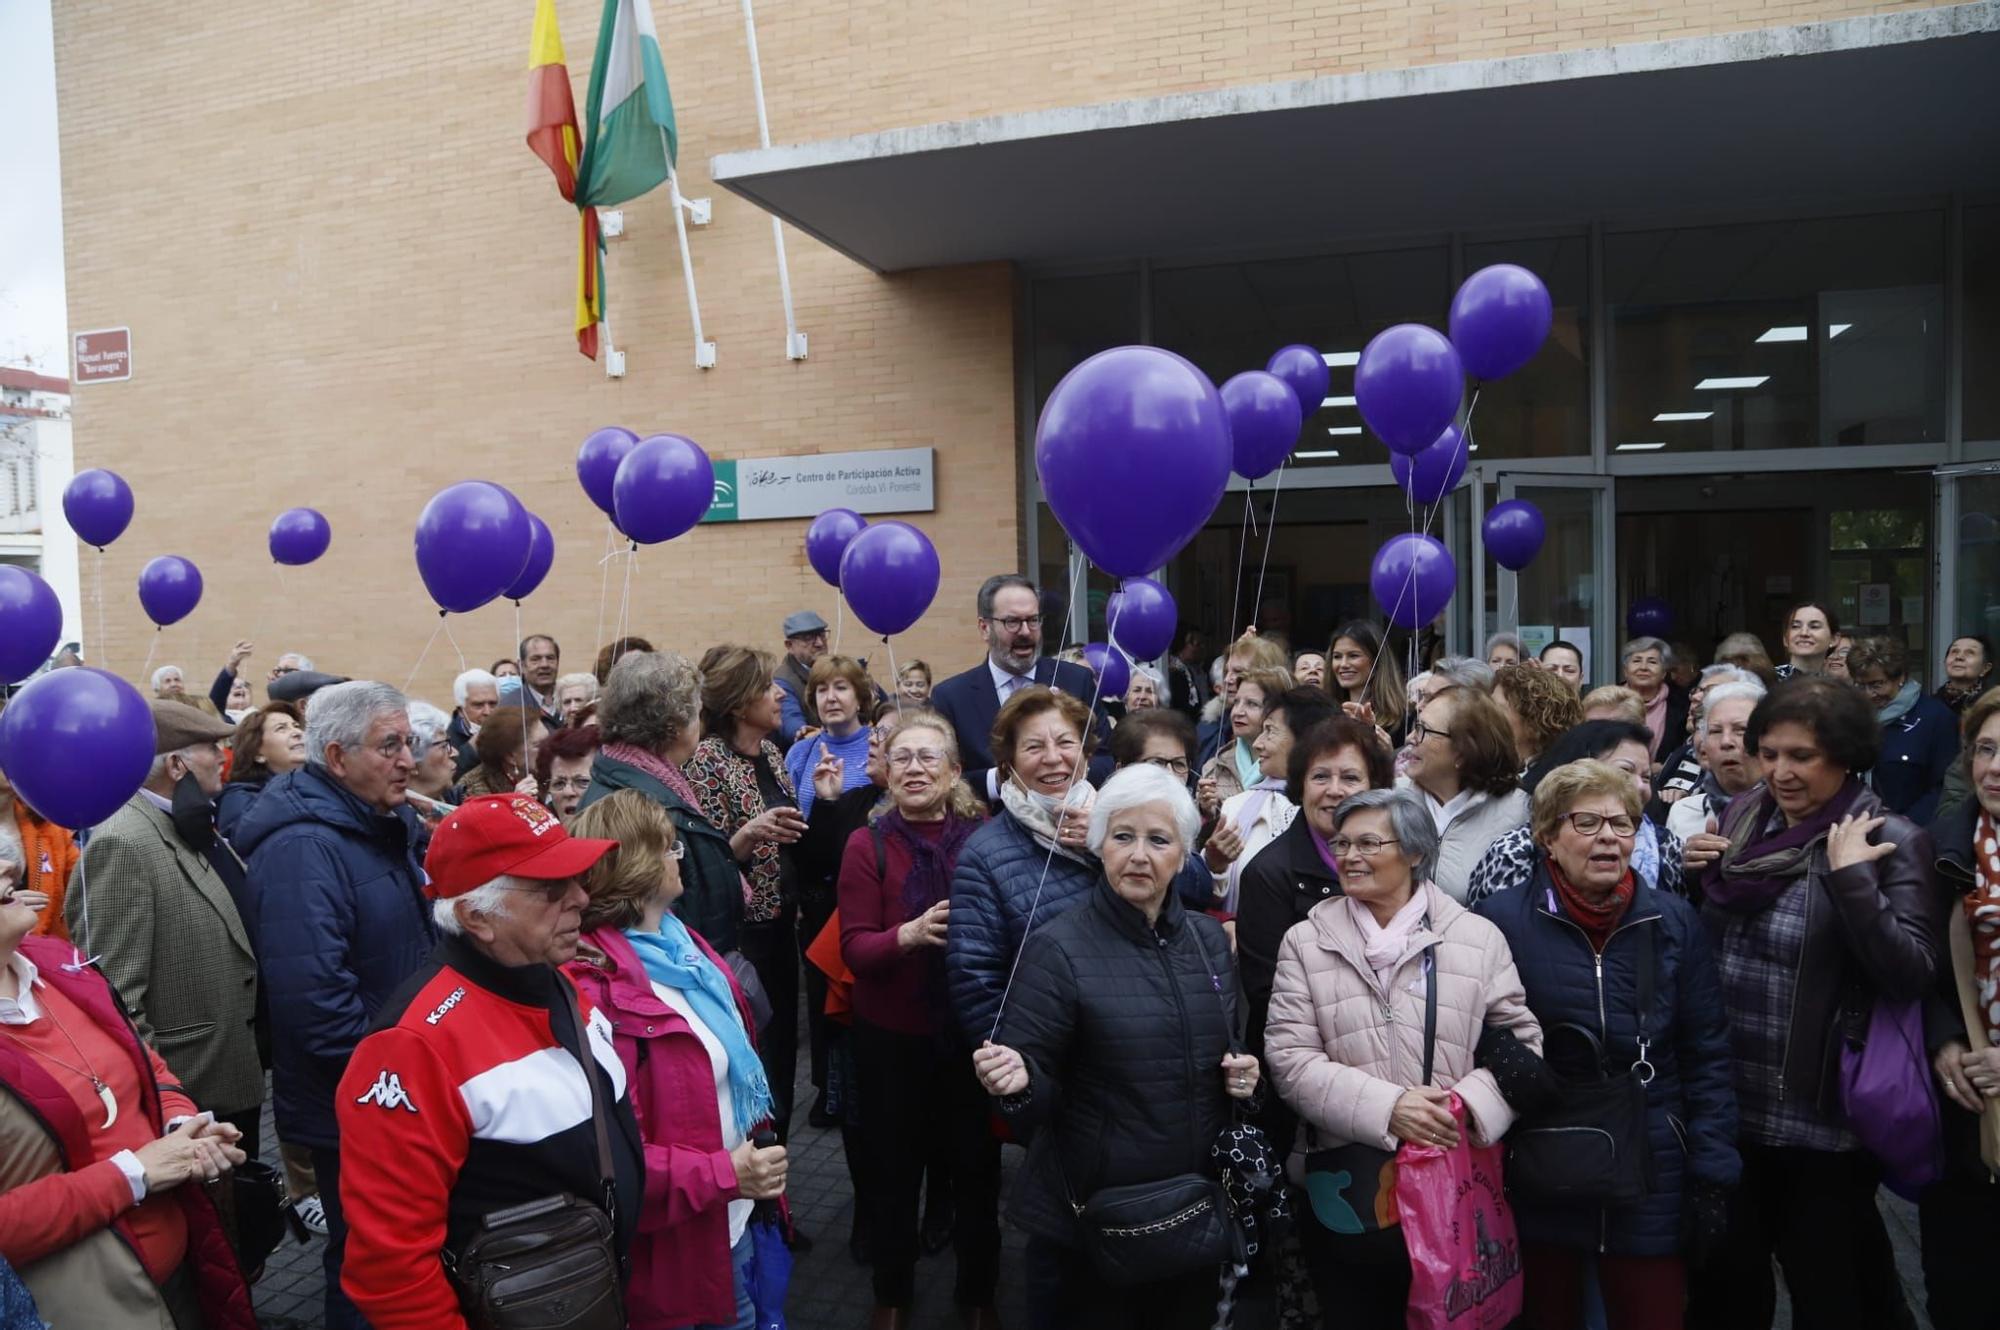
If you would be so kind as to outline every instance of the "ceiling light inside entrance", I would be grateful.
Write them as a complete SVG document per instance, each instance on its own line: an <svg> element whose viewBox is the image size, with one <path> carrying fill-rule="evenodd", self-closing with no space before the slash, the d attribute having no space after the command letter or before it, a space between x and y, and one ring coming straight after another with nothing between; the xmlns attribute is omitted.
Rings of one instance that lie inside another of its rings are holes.
<svg viewBox="0 0 2000 1330"><path fill-rule="evenodd" d="M1617 451L1654 451L1664 449L1667 444L1663 441L1656 442L1635 442L1621 443L1615 446Z"/></svg>
<svg viewBox="0 0 2000 1330"><path fill-rule="evenodd" d="M1323 360L1328 367L1352 367L1357 365L1360 353L1356 351L1323 352Z"/></svg>
<svg viewBox="0 0 2000 1330"><path fill-rule="evenodd" d="M1323 399L1322 407L1354 407L1357 399L1351 395L1346 396L1330 396Z"/></svg>
<svg viewBox="0 0 2000 1330"><path fill-rule="evenodd" d="M1808 340L1810 329L1804 325L1782 325L1772 327L1755 340L1759 343L1800 343ZM1853 326L1849 323L1834 323L1827 326L1827 336L1829 340L1836 338Z"/></svg>
<svg viewBox="0 0 2000 1330"><path fill-rule="evenodd" d="M1345 436L1358 435L1362 433L1362 426L1343 426L1341 427L1328 427L1327 434L1334 436Z"/></svg>
<svg viewBox="0 0 2000 1330"><path fill-rule="evenodd" d="M1668 422L1681 422L1706 420L1713 416L1713 411L1687 411L1683 412L1664 412L1656 415L1653 419L1655 423Z"/></svg>
<svg viewBox="0 0 2000 1330"><path fill-rule="evenodd" d="M1319 450L1317 451L1302 451L1295 454L1297 458L1302 460L1336 458L1340 456L1339 450Z"/></svg>
<svg viewBox="0 0 2000 1330"><path fill-rule="evenodd" d="M1712 377L1699 381L1695 386L1695 391L1719 391L1756 388L1768 382L1770 376L1766 375L1752 376Z"/></svg>

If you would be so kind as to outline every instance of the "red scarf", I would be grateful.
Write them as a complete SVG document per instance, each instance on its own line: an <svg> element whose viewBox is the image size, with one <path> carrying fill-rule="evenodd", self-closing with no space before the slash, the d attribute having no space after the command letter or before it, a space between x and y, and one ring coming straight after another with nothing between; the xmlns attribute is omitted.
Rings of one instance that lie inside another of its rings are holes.
<svg viewBox="0 0 2000 1330"><path fill-rule="evenodd" d="M1580 894L1568 881L1554 858L1549 856L1547 862L1551 878L1566 915L1583 929L1597 952L1601 954L1609 937L1629 907L1635 891L1635 876L1629 867L1614 888L1602 901L1593 903Z"/></svg>

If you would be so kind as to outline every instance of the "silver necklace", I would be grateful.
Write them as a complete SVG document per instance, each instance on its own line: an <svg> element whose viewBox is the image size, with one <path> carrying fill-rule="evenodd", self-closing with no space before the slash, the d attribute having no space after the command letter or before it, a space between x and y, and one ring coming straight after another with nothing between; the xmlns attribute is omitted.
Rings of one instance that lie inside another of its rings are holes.
<svg viewBox="0 0 2000 1330"><path fill-rule="evenodd" d="M119 1111L116 1099L109 1086L99 1077L52 1006L44 1005L44 1011L69 1043L76 1055L85 1064L81 1068L47 1054L50 1061L74 1074L86 1077L105 1108L107 1115L99 1130L109 1129L117 1120ZM0 1026L0 1033L5 1033L18 1044L28 1045L4 1026Z"/></svg>

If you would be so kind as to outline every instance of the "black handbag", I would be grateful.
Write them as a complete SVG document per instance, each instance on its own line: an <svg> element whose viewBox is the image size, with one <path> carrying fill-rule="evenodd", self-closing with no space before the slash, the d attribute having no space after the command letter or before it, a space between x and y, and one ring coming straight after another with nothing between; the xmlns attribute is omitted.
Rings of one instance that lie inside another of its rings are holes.
<svg viewBox="0 0 2000 1330"><path fill-rule="evenodd" d="M282 1172L258 1159L250 1158L233 1168L226 1179L210 1186L210 1194L221 1217L239 1268L248 1282L256 1282L268 1259L286 1234L286 1186Z"/></svg>
<svg viewBox="0 0 2000 1330"><path fill-rule="evenodd" d="M1640 950L1636 980L1637 1055L1629 1067L1614 1075L1605 1064L1605 1055L1596 1033L1580 1026L1565 1025L1546 1032L1544 1054L1561 1089L1544 1106L1517 1122L1506 1138L1505 1175L1507 1190L1523 1204L1626 1206L1649 1194L1652 1174L1646 1091L1656 1072L1649 1060L1647 1021L1656 981L1657 947L1649 931ZM1588 1049L1579 1075L1565 1074L1552 1052L1565 1036L1574 1036Z"/></svg>
<svg viewBox="0 0 2000 1330"><path fill-rule="evenodd" d="M559 980L568 998L582 1067L589 1090L603 1196L601 1205L569 1194L552 1195L490 1213L456 1250L446 1249L442 1260L459 1297L462 1312L471 1330L626 1330L620 1261L616 1249L616 1188L595 1058L573 988Z"/></svg>

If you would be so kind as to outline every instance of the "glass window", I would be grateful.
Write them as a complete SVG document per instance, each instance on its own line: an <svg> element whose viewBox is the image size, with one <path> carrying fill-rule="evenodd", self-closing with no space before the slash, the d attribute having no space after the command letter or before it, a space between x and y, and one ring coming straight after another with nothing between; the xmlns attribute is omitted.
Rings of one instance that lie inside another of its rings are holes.
<svg viewBox="0 0 2000 1330"><path fill-rule="evenodd" d="M1990 371L2000 360L2000 206L1966 209L1963 220L1964 289L1963 318L1965 330L1962 376L1964 437L1969 440L2000 440L2000 377Z"/></svg>
<svg viewBox="0 0 2000 1330"><path fill-rule="evenodd" d="M1464 244L1463 263L1468 274L1495 263L1515 263L1539 275L1551 293L1555 316L1547 343L1531 362L1505 379L1482 385L1471 427L1478 457L1507 459L1589 455L1590 450L1588 240L1581 236Z"/></svg>
<svg viewBox="0 0 2000 1330"><path fill-rule="evenodd" d="M1612 327L1610 444L1617 451L1731 450L1938 442L1944 438L1943 221L1941 213L1924 212L1611 234L1604 239L1604 269Z"/></svg>
<svg viewBox="0 0 2000 1330"><path fill-rule="evenodd" d="M1956 621L1953 626L1954 636L1977 635L1990 644L2000 644L2000 474L1967 475L1957 480L1959 500L1956 572Z"/></svg>

